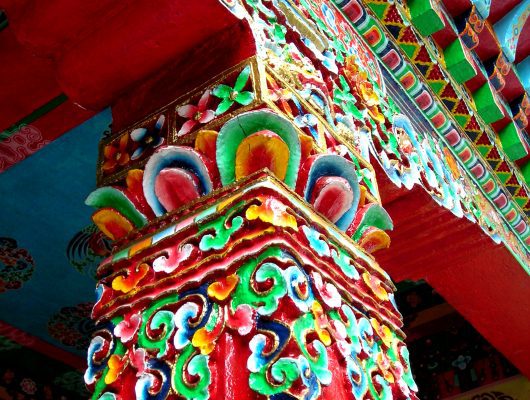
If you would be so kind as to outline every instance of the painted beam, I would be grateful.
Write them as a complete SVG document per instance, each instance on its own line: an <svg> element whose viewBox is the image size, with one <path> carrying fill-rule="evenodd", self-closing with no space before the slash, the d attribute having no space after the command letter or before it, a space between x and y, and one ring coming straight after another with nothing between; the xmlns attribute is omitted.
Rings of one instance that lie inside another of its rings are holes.
<svg viewBox="0 0 530 400"><path fill-rule="evenodd" d="M423 36L427 36L437 32L445 27L444 21L440 14L439 6L436 1L428 0L409 0L407 4L410 10L412 22Z"/></svg>
<svg viewBox="0 0 530 400"><path fill-rule="evenodd" d="M477 74L471 54L460 38L456 39L443 50L445 66L449 72L458 83L463 83L473 78Z"/></svg>
<svg viewBox="0 0 530 400"><path fill-rule="evenodd" d="M499 136L502 144L502 148L511 160L516 161L528 155L524 141L521 137L521 132L515 124L514 122L510 122L504 129L500 131ZM525 181L528 183L528 180Z"/></svg>
<svg viewBox="0 0 530 400"><path fill-rule="evenodd" d="M476 106L477 112L486 123L490 124L499 120L503 118L504 114L502 110L502 107L497 100L494 89L488 81L472 95Z"/></svg>

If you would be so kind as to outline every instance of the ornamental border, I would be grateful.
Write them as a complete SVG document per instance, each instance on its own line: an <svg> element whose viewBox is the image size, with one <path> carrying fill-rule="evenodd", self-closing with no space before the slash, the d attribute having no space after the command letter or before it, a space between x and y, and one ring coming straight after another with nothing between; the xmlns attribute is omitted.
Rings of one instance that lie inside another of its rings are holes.
<svg viewBox="0 0 530 400"><path fill-rule="evenodd" d="M402 78L409 72L413 73L421 82L416 81L416 85L411 86L408 91L404 88L407 95L431 124L438 136L444 141L472 179L476 182L485 196L508 224L516 236L522 243L526 250L530 250L530 226L524 213L513 199L504 192L496 181L498 178L491 173L489 165L481 161L482 156L477 154L477 149L459 132L458 125L453 119L445 115L444 110L439 104L435 103L435 98L431 93L431 89L423 80L423 76L404 58L398 45L390 38L385 28L381 27L378 19L372 15L367 6L360 5L356 0L351 0L344 8L337 7L363 39L380 62L396 81L402 85ZM354 22L347 11L352 2L356 3L361 12L356 16Z"/></svg>

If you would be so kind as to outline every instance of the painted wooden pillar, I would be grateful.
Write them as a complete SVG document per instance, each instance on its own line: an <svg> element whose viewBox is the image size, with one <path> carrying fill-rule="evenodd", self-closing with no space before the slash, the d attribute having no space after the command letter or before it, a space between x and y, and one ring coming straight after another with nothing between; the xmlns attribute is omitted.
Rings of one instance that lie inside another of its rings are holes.
<svg viewBox="0 0 530 400"><path fill-rule="evenodd" d="M382 76L376 62L334 5L327 1L272 1L222 2L234 15L249 25L255 40L255 55L211 78L185 95L102 141L98 169L99 188L89 196L86 203L97 209L92 220L115 244L111 255L99 266L97 292L93 316L99 327L88 349L88 369L84 377L95 399L388 399L416 399L416 387L410 369L401 318L393 299L394 285L370 253L388 246L392 222L381 205L373 169L365 158L367 128L386 130Z"/></svg>

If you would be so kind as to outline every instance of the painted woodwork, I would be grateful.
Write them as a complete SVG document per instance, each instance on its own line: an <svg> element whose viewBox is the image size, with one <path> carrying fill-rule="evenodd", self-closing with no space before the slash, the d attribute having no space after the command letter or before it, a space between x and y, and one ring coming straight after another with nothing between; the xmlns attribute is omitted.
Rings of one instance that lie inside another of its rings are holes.
<svg viewBox="0 0 530 400"><path fill-rule="evenodd" d="M480 117L470 105L470 97L466 90L460 90L451 77L440 65L441 57L437 48L429 38L422 38L408 22L407 11L397 3L393 4L385 0L376 0L363 2L356 0L337 1L337 3L379 59L384 67L400 85L412 103L417 105L417 112L430 122L433 130L464 168L475 184L505 221L501 224L513 232L516 241L509 239L503 241L510 250L516 254L523 268L527 269L528 247L530 240L530 227L527 216L529 204L527 192L527 186L520 172L503 153L497 144L498 140L493 132L482 124ZM494 98L486 95L489 100ZM523 136L517 135L518 140Z"/></svg>
<svg viewBox="0 0 530 400"><path fill-rule="evenodd" d="M373 164L377 162L396 186L421 187L440 205L480 226L493 240L510 245L521 260L527 257L513 233L501 222L452 155L452 150L436 137L418 131L386 93L385 81L377 59L336 5L323 0L275 1L248 0L220 2L249 26L255 40L256 54L215 75L193 90L101 141L97 188L85 202L96 209L92 221L113 243L112 253L98 268L97 300L92 313L98 327L89 349L86 379L95 399L250 398L291 399L340 398L417 399L400 317L393 300L394 286L371 254L389 246L392 221L381 205ZM441 113L431 116L438 129L451 127Z"/></svg>

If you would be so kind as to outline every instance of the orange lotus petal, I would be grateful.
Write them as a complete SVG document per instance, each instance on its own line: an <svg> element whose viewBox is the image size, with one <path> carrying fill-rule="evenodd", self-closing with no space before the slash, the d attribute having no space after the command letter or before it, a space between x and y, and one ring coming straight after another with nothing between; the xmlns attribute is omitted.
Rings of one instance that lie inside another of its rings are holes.
<svg viewBox="0 0 530 400"><path fill-rule="evenodd" d="M103 154L105 159L113 158L113 156L117 153L118 149L114 146L111 144L109 144L105 146L103 150Z"/></svg>
<svg viewBox="0 0 530 400"><path fill-rule="evenodd" d="M360 192L360 196L358 206L358 210L365 205L367 189L365 186L359 185Z"/></svg>
<svg viewBox="0 0 530 400"><path fill-rule="evenodd" d="M374 227L368 227L363 233L359 241L359 245L369 253L373 253L379 250L388 248L390 245L390 238L388 234L382 230L378 228Z"/></svg>
<svg viewBox="0 0 530 400"><path fill-rule="evenodd" d="M122 136L119 141L119 147L120 151L124 151L125 150L128 143L129 135L126 134Z"/></svg>
<svg viewBox="0 0 530 400"><path fill-rule="evenodd" d="M120 153L120 156L118 160L118 164L121 166L123 166L127 164L130 161L130 157L128 153L124 152Z"/></svg>
<svg viewBox="0 0 530 400"><path fill-rule="evenodd" d="M115 169L117 165L117 161L114 159L113 158L106 160L102 165L102 170L105 172L111 172Z"/></svg>
<svg viewBox="0 0 530 400"><path fill-rule="evenodd" d="M117 291L120 291L124 293L128 293L137 286L140 281L144 278L149 270L149 265L142 263L136 268L129 272L127 276L120 275L113 279L112 284L112 288Z"/></svg>
<svg viewBox="0 0 530 400"><path fill-rule="evenodd" d="M203 154L212 160L216 160L216 144L218 133L217 131L209 130L201 130L198 134L195 141L195 149L199 152Z"/></svg>
<svg viewBox="0 0 530 400"><path fill-rule="evenodd" d="M143 190L143 170L137 169L133 169L128 171L126 178L126 183L127 187L130 191L134 193L138 193Z"/></svg>
<svg viewBox="0 0 530 400"><path fill-rule="evenodd" d="M300 143L301 147L301 158L302 162L308 158L312 153L314 148L314 140L310 137L306 135L302 134L299 134Z"/></svg>
<svg viewBox="0 0 530 400"><path fill-rule="evenodd" d="M213 283L209 286L207 292L209 296L216 299L221 301L227 298L234 289L239 281L239 277L235 274L224 277Z"/></svg>
<svg viewBox="0 0 530 400"><path fill-rule="evenodd" d="M92 219L96 226L108 237L112 240L120 239L126 235L134 229L133 224L125 217L117 211L111 208L103 208L93 213Z"/></svg>
<svg viewBox="0 0 530 400"><path fill-rule="evenodd" d="M286 143L282 140L280 136L270 131L259 131L245 138L238 147L236 154L235 176L237 180L263 168L267 168L281 180L285 179L290 153L289 149Z"/></svg>
<svg viewBox="0 0 530 400"><path fill-rule="evenodd" d="M370 321L372 326L385 345L389 348L391 347L393 340L393 334L391 330L388 326L384 324L380 324L378 320L374 318L371 318Z"/></svg>

